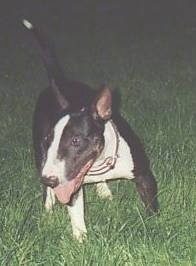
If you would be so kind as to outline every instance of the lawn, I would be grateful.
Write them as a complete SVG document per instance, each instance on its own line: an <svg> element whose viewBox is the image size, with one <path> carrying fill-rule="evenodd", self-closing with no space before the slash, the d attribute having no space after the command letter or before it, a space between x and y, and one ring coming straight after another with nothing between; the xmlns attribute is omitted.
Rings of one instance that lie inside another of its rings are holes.
<svg viewBox="0 0 196 266"><path fill-rule="evenodd" d="M47 214L42 205L42 193L39 179L34 164L31 135L31 120L36 99L41 89L47 86L47 79L40 60L36 43L19 21L7 31L5 37L1 39L0 98L0 196L0 265L82 265L104 266L115 265L196 265L196 135L196 32L189 27L175 28L160 31L156 29L146 30L130 31L117 21L115 25L104 20L96 21L96 31L86 25L77 31L78 25L72 25L71 30L67 25L65 33L63 15L58 19L54 16L50 21L42 22L42 26L55 42L59 56L68 76L84 81L95 89L105 82L121 93L121 104L120 111L140 137L148 153L159 188L160 214L151 218L146 215L133 183L129 181L116 181L109 183L113 194L113 202L98 199L93 185L85 186L86 206L86 219L88 238L84 245L72 240L70 223L66 208L59 204L55 206L53 214Z"/></svg>

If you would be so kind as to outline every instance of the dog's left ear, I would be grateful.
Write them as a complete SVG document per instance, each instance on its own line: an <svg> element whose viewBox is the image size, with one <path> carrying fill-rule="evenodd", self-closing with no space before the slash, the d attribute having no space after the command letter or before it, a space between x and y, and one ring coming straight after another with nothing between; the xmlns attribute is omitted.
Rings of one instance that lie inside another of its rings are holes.
<svg viewBox="0 0 196 266"><path fill-rule="evenodd" d="M105 86L100 90L100 92L94 102L92 106L93 116L94 119L98 118L98 117L104 120L107 120L111 118L112 114L112 95L111 90L109 87Z"/></svg>

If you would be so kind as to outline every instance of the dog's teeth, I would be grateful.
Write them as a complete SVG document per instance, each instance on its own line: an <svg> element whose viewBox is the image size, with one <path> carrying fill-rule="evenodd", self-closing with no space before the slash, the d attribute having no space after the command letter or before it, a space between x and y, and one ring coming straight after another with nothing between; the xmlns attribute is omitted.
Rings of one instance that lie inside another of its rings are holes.
<svg viewBox="0 0 196 266"><path fill-rule="evenodd" d="M22 21L25 27L30 30L34 27L33 26L28 20L25 19Z"/></svg>

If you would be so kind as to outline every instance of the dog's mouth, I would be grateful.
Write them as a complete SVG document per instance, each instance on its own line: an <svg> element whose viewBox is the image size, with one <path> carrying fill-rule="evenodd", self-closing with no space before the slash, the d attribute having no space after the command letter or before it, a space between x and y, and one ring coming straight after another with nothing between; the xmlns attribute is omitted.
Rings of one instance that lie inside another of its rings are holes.
<svg viewBox="0 0 196 266"><path fill-rule="evenodd" d="M83 182L85 176L93 164L95 160L95 158L92 158L82 167L76 177L71 180L70 180L64 184L60 184L54 188L54 191L56 196L60 203L64 204L68 204L70 201L73 194L79 189Z"/></svg>

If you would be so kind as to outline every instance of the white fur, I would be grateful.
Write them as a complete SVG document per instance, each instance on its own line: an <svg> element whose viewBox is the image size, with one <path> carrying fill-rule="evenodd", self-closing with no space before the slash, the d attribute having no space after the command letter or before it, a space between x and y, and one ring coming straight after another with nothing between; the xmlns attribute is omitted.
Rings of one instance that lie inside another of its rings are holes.
<svg viewBox="0 0 196 266"><path fill-rule="evenodd" d="M25 27L30 30L33 29L33 25L27 20L25 19L22 21Z"/></svg>
<svg viewBox="0 0 196 266"><path fill-rule="evenodd" d="M45 207L47 211L51 211L53 206L55 203L55 194L53 189L49 187L47 187L46 192L46 196Z"/></svg>
<svg viewBox="0 0 196 266"><path fill-rule="evenodd" d="M68 206L68 211L71 219L71 223L73 232L73 236L81 243L85 239L87 231L84 219L84 201L83 192L83 188L81 187L78 193L77 198L72 206Z"/></svg>
<svg viewBox="0 0 196 266"><path fill-rule="evenodd" d="M53 176L58 177L60 181L63 181L66 174L65 163L63 159L62 161L58 159L58 151L59 145L62 135L64 129L68 122L70 118L70 116L68 115L66 115L58 121L54 128L54 137L52 142L47 152L47 158L45 162L44 166L42 170L42 176L44 176L48 177Z"/></svg>

